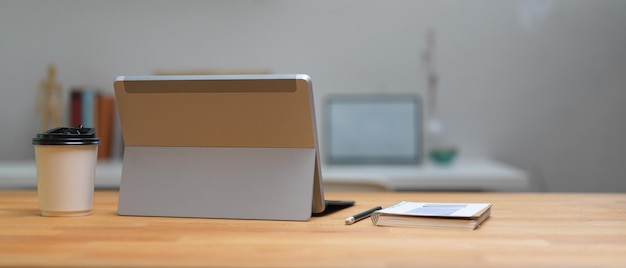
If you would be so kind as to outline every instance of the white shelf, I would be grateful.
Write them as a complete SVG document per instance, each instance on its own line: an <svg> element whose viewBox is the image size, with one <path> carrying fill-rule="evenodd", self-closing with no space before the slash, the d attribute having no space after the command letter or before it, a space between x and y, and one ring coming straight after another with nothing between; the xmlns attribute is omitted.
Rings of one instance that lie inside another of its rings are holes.
<svg viewBox="0 0 626 268"><path fill-rule="evenodd" d="M463 191L524 191L529 189L529 182L527 174L523 171L495 161L483 159L485 160L478 160L459 161L447 166L428 164L417 166L328 166L323 168L324 181L333 184L362 184L377 185L388 190L395 191L430 190Z"/></svg>
<svg viewBox="0 0 626 268"><path fill-rule="evenodd" d="M419 166L323 166L322 171L326 191L359 191L382 190L402 191L421 190L476 191L521 191L528 190L529 183L527 175L524 171L490 160L478 160L474 161L460 161L449 166L439 166L427 164ZM17 188L35 188L37 184L35 162L0 162L0 189ZM119 188L121 175L121 162L114 161L110 162L99 163L96 169L95 184L97 188Z"/></svg>
<svg viewBox="0 0 626 268"><path fill-rule="evenodd" d="M0 162L0 189L15 188L33 188L37 186L36 169L34 161L17 161L13 162ZM121 180L121 162L114 161L112 162L108 162L98 163L96 170L95 184L97 188L118 188Z"/></svg>

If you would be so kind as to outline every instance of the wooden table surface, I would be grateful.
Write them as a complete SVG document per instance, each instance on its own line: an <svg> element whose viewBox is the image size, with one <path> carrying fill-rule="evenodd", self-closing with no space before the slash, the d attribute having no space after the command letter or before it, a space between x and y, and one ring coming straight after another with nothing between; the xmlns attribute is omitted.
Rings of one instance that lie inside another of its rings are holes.
<svg viewBox="0 0 626 268"><path fill-rule="evenodd" d="M353 207L305 222L204 219L117 216L118 191L96 191L94 198L94 208L91 216L72 218L41 217L38 210L36 190L20 191L0 191L0 266L47 266L66 267L141 266L160 267L206 266L297 267L473 267L626 267L626 194L438 193L327 193L328 199L354 199L358 204ZM457 230L380 227L374 226L369 219L350 225L344 225L343 218L378 205L386 206L402 200L424 202L488 202L493 204L492 215L478 230Z"/></svg>

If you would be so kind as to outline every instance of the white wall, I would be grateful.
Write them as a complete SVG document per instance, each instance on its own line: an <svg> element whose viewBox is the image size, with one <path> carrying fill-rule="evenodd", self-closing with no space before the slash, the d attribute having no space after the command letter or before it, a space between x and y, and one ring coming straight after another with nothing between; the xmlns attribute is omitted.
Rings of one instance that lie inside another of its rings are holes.
<svg viewBox="0 0 626 268"><path fill-rule="evenodd" d="M39 121L33 106L39 80L45 76L46 66L50 61L57 65L59 78L64 86L91 85L112 91L112 82L116 75L149 74L158 69L269 69L276 73L309 73L313 78L319 118L322 100L327 94L353 92L425 92L425 81L418 55L425 45L424 37L427 27L436 28L437 35L442 117L454 141L461 145L462 157L493 157L529 171L533 181L533 190L566 191L626 191L626 175L622 167L626 161L626 0L497 0L453 1L449 0L411 1L26 1L0 1L0 160L33 159L30 139L39 129Z"/></svg>

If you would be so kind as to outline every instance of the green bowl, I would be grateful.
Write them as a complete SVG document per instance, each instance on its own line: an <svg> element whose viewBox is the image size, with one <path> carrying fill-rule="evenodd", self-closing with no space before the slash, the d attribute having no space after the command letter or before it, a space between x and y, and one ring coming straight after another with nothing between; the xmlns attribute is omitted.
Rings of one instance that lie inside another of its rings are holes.
<svg viewBox="0 0 626 268"><path fill-rule="evenodd" d="M431 161L437 164L448 164L452 163L456 155L457 151L455 147L443 147L439 148L435 148L431 149L429 153L429 157Z"/></svg>

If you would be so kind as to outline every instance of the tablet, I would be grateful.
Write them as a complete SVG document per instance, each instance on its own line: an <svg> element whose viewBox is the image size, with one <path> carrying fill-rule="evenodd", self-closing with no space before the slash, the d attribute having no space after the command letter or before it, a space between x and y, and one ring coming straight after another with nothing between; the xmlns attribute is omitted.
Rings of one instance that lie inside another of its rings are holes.
<svg viewBox="0 0 626 268"><path fill-rule="evenodd" d="M326 207L322 185L311 77L301 74L287 75L145 76L119 76L114 83L115 93L125 146L118 209L120 215L191 217L279 220L308 220L313 213L322 213Z"/></svg>

